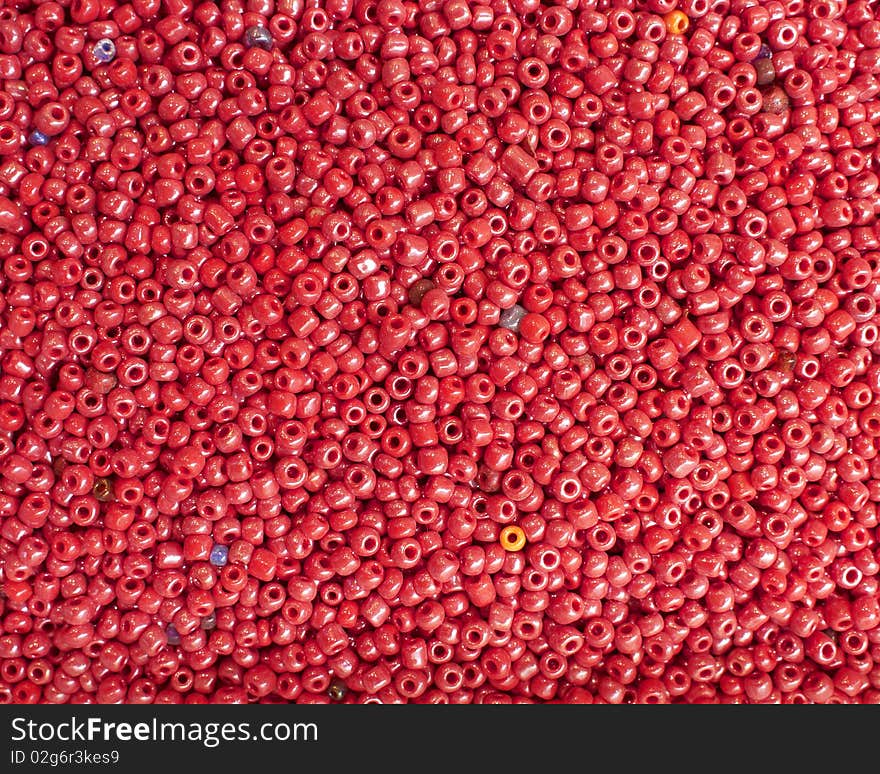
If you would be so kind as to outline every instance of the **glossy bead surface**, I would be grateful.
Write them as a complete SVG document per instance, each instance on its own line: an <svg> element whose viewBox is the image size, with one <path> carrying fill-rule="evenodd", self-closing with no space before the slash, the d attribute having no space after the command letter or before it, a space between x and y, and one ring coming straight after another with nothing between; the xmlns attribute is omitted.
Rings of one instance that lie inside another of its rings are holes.
<svg viewBox="0 0 880 774"><path fill-rule="evenodd" d="M865 0L571 2L430 0L36 2L16 0L0 13L0 701L60 703L877 703L880 437L880 180L878 176L880 9Z"/></svg>

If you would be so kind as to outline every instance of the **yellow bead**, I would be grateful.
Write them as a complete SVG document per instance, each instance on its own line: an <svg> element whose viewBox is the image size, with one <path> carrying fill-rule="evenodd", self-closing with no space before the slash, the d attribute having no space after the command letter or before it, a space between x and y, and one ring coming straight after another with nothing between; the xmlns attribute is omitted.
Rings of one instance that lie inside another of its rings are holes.
<svg viewBox="0 0 880 774"><path fill-rule="evenodd" d="M687 30L689 26L689 18L685 13L679 10L675 10L666 14L664 18L668 32L672 34L684 34Z"/></svg>
<svg viewBox="0 0 880 774"><path fill-rule="evenodd" d="M524 531L518 526L509 525L502 529L500 535L500 541L502 546L505 550L513 552L518 551L525 547L526 543L526 539Z"/></svg>

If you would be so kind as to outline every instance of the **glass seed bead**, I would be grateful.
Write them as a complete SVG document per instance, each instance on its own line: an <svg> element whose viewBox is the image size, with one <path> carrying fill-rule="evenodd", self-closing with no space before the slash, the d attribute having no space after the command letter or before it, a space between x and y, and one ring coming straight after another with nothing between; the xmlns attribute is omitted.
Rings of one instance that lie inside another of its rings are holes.
<svg viewBox="0 0 880 774"><path fill-rule="evenodd" d="M92 50L93 54L98 61L102 63L108 63L114 60L116 56L116 46L113 40L107 38L103 38L96 43Z"/></svg>
<svg viewBox="0 0 880 774"><path fill-rule="evenodd" d="M273 38L271 32L264 27L257 25L247 28L245 35L245 43L248 48L252 48L256 47L266 50L271 50L273 46Z"/></svg>
<svg viewBox="0 0 880 774"><path fill-rule="evenodd" d="M775 66L770 58L759 58L754 61L753 65L756 73L756 85L760 87L767 86L773 83L776 77Z"/></svg>
<svg viewBox="0 0 880 774"><path fill-rule="evenodd" d="M519 332L520 324L527 313L526 309L518 304L515 305L503 311L500 316L498 324L502 327L515 332Z"/></svg>
<svg viewBox="0 0 880 774"><path fill-rule="evenodd" d="M345 681L339 678L334 678L331 682L327 692L331 700L339 702L345 698L348 690Z"/></svg>
<svg viewBox="0 0 880 774"><path fill-rule="evenodd" d="M669 33L680 35L686 32L690 24L690 20L686 14L679 10L674 10L664 15L664 20Z"/></svg>
<svg viewBox="0 0 880 774"><path fill-rule="evenodd" d="M213 566L222 567L227 564L229 551L228 547L224 545L215 545L211 551L209 561Z"/></svg>
<svg viewBox="0 0 880 774"><path fill-rule="evenodd" d="M501 544L504 549L511 552L522 550L525 546L527 541L523 529L514 525L508 525L502 529L500 537Z"/></svg>
<svg viewBox="0 0 880 774"><path fill-rule="evenodd" d="M113 492L111 480L103 477L95 479L93 486L93 494L98 501L103 502L109 502L113 500Z"/></svg>

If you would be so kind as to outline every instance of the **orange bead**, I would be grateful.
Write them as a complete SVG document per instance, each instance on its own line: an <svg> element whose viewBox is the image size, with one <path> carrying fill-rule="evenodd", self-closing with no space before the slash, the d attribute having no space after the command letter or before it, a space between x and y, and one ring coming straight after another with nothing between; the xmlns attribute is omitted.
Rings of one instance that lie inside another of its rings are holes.
<svg viewBox="0 0 880 774"><path fill-rule="evenodd" d="M687 15L683 12L679 10L675 10L665 14L664 19L669 34L684 34L689 27L690 21Z"/></svg>
<svg viewBox="0 0 880 774"><path fill-rule="evenodd" d="M504 549L511 552L522 550L526 544L526 539L524 531L520 527L512 525L508 525L501 530L500 537L501 544Z"/></svg>

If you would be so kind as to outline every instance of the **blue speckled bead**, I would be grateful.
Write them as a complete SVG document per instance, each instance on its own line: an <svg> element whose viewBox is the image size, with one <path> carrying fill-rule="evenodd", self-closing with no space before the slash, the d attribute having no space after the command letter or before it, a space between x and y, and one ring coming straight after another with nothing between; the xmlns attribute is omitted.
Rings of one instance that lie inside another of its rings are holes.
<svg viewBox="0 0 880 774"><path fill-rule="evenodd" d="M212 565L219 567L225 566L228 561L228 556L229 550L227 546L221 545L215 545L212 549L210 554L209 561Z"/></svg>
<svg viewBox="0 0 880 774"><path fill-rule="evenodd" d="M35 130L28 136L28 141L31 145L38 146L42 146L47 145L49 141L49 137L40 131Z"/></svg>
<svg viewBox="0 0 880 774"><path fill-rule="evenodd" d="M180 634L176 629L173 624L169 624L166 630L167 641L169 645L174 646L179 645L181 641Z"/></svg>
<svg viewBox="0 0 880 774"><path fill-rule="evenodd" d="M97 42L93 48L93 53L98 62L107 63L113 60L116 55L116 47L114 41L108 38L103 38Z"/></svg>
<svg viewBox="0 0 880 774"><path fill-rule="evenodd" d="M208 631L213 630L216 626L216 614L212 612L212 613L207 616L201 618L200 625L201 629Z"/></svg>
<svg viewBox="0 0 880 774"><path fill-rule="evenodd" d="M758 54L754 59L761 59L770 58L772 55L772 51L767 44L762 44L761 48Z"/></svg>
<svg viewBox="0 0 880 774"><path fill-rule="evenodd" d="M245 33L245 45L249 48L258 47L267 50L271 50L274 42L270 31L266 28L261 26L253 26L248 28Z"/></svg>
<svg viewBox="0 0 880 774"><path fill-rule="evenodd" d="M499 321L499 325L515 332L519 331L520 324L522 320L527 313L524 307L516 303L515 305L503 311L500 316Z"/></svg>

